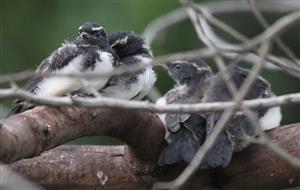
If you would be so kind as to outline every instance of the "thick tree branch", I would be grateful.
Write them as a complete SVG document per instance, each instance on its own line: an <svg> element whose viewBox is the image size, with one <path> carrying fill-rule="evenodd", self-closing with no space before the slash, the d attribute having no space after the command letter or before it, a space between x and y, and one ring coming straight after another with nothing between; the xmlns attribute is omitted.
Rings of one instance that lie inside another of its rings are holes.
<svg viewBox="0 0 300 190"><path fill-rule="evenodd" d="M147 112L119 109L102 108L93 110L88 110L84 108L54 108L41 106L13 116L1 121L0 126L0 142L1 146L0 153L0 161L5 162L9 162L38 155L44 151L65 143L82 136L105 135L116 137L122 140L132 148L130 150L134 152L136 157L141 160L154 160L161 151L164 134L164 128L162 123L154 114Z"/></svg>
<svg viewBox="0 0 300 190"><path fill-rule="evenodd" d="M48 189L100 189L104 188L109 189L150 189L153 182L157 180L170 180L181 171L182 166L178 165L158 170L154 173L149 165L139 165L144 170L132 170L131 164L126 158L126 152L124 146L62 146L43 154L39 157L19 161L9 165L16 172L40 184ZM184 189L217 189L242 189L246 190L255 189L281 189L298 186L300 185L300 170L292 167L272 153L268 151L263 147L259 145L252 145L244 151L234 155L232 162L227 168L197 172L199 173L189 181ZM268 133L270 139L296 157L300 157L300 123L274 129ZM107 178L100 180L98 175L102 172Z"/></svg>

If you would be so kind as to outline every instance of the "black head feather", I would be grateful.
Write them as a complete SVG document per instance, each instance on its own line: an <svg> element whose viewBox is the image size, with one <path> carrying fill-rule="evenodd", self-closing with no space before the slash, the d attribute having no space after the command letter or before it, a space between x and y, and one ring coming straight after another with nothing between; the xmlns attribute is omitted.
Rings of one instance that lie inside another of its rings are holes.
<svg viewBox="0 0 300 190"><path fill-rule="evenodd" d="M111 34L108 38L109 43L113 49L118 55L121 59L126 57L140 54L141 55L147 56L151 56L151 53L149 49L145 46L145 42L143 38L137 34L133 32L116 32Z"/></svg>

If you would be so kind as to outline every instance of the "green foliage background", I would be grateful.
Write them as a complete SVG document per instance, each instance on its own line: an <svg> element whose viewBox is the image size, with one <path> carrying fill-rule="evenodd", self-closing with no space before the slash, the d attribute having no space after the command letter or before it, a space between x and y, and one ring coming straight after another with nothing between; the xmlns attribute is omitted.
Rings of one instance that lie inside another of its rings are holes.
<svg viewBox="0 0 300 190"><path fill-rule="evenodd" d="M141 34L146 26L154 19L172 10L180 7L179 3L174 0L123 0L81 1L77 0L69 1L32 1L19 1L15 0L7 1L0 0L0 74L20 71L28 69L32 69L36 66L65 40L72 40L76 35L78 27L86 21L95 22L105 27L108 32L119 31L134 31ZM186 50L200 48L204 46L197 40L197 37L190 22L186 21L176 25L160 35L156 40L152 47L155 56ZM300 91L300 85L298 81L288 76L275 71L263 71L263 76L271 81L274 92L279 95L282 94ZM218 18L220 18L250 37L261 31L261 28L253 18L251 14L242 14L238 16L234 15L223 15ZM298 26L282 36L285 41L299 56L300 42L300 28ZM300 121L300 112L299 105L283 107L284 124ZM158 80L156 85L163 94L174 85L164 70L157 69L158 75ZM120 143L117 141L107 137L97 137L93 138L82 138L73 143L96 144L105 144ZM279 15L267 15L269 20L272 21ZM214 63L210 60L207 60L211 66L215 69ZM281 54L275 46L274 52ZM8 101L4 103L9 106L12 101Z"/></svg>

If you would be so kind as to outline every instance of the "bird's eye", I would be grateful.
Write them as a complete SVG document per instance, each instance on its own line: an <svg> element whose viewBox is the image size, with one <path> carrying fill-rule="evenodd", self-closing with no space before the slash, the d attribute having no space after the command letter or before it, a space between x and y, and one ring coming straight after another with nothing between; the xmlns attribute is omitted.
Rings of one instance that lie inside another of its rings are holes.
<svg viewBox="0 0 300 190"><path fill-rule="evenodd" d="M106 38L106 34L104 30L100 30L99 32L101 36Z"/></svg>
<svg viewBox="0 0 300 190"><path fill-rule="evenodd" d="M97 32L96 35L96 37L100 37L101 36L100 32Z"/></svg>
<svg viewBox="0 0 300 190"><path fill-rule="evenodd" d="M178 63L177 65L176 63L175 68L179 70L180 69L180 65Z"/></svg>

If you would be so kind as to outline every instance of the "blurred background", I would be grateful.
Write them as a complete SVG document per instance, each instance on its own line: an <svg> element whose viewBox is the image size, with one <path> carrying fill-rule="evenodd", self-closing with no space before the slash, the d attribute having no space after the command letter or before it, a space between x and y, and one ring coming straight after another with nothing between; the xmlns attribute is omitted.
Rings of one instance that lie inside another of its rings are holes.
<svg viewBox="0 0 300 190"><path fill-rule="evenodd" d="M10 1L0 0L0 74L16 72L24 70L33 69L46 57L65 40L72 40L76 35L78 27L83 23L88 21L97 23L105 27L108 32L119 31L133 31L142 35L144 29L151 21L160 16L180 7L179 3L174 0L117 0L81 1L77 0L69 1L46 1L40 0L22 1L12 0ZM196 35L191 23L187 20L169 28L168 30L161 33L154 42L152 49L155 56L187 50L197 49L203 47ZM254 36L263 30L251 14L252 13L236 13L234 14L219 15L218 17L249 37ZM295 92L300 92L300 82L288 76L277 71L272 71L264 70L262 75L270 81L274 92L278 95ZM298 57L300 57L300 27L299 25L282 36L282 38ZM300 121L300 109L299 105L283 106L283 124L298 122ZM70 142L73 144L117 144L122 143L115 139L107 137L86 137ZM175 85L164 70L157 68L158 78L156 86L162 94L163 94ZM12 103L12 100L3 102L0 106L0 111L3 116ZM281 15L272 14L266 15L269 22L272 22ZM207 60L210 65L216 71L215 65L211 60ZM274 45L273 50L274 53L280 55L280 52ZM199 2L209 2L207 1L196 1Z"/></svg>

